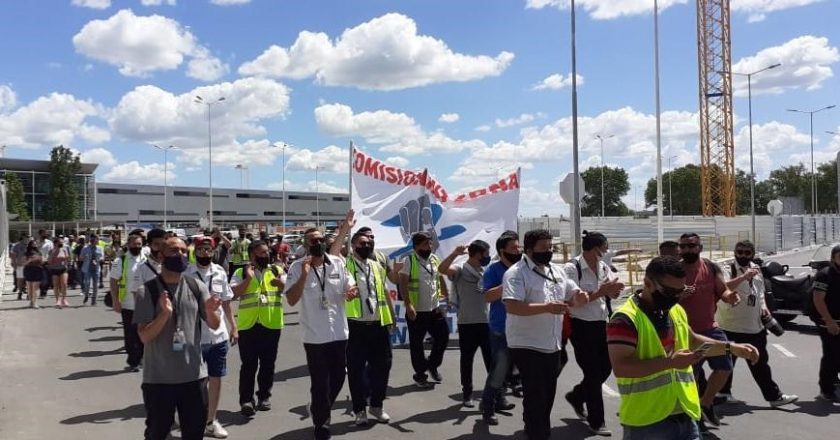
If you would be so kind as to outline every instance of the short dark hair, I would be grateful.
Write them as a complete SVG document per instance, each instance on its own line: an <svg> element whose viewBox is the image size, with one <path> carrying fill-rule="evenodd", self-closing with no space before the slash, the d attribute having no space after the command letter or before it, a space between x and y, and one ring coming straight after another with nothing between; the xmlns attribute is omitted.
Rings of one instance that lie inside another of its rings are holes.
<svg viewBox="0 0 840 440"><path fill-rule="evenodd" d="M593 232L583 231L582 244L582 250L587 251L595 248L600 247L607 243L607 239L605 235L599 232Z"/></svg>
<svg viewBox="0 0 840 440"><path fill-rule="evenodd" d="M673 249L678 248L679 244L678 242L671 240L666 240L659 244L658 248L660 252L664 250L665 249Z"/></svg>
<svg viewBox="0 0 840 440"><path fill-rule="evenodd" d="M167 234L165 230L157 228L151 230L146 234L146 238L149 243L156 239L162 239L166 238Z"/></svg>
<svg viewBox="0 0 840 440"><path fill-rule="evenodd" d="M428 232L422 231L421 231L412 235L412 245L415 247L427 241L431 240L431 236Z"/></svg>
<svg viewBox="0 0 840 440"><path fill-rule="evenodd" d="M652 259L648 264L645 270L645 277L655 281L661 280L664 276L668 275L679 278L686 278L686 272L683 263L675 257L671 256L660 256Z"/></svg>
<svg viewBox="0 0 840 440"><path fill-rule="evenodd" d="M367 235L365 234L367 234L373 231L372 230L370 227L364 226L360 228L359 228L357 232L358 233Z"/></svg>
<svg viewBox="0 0 840 440"><path fill-rule="evenodd" d="M355 243L359 238L368 236L367 235L367 233L361 230L359 230L353 234L351 238L351 243Z"/></svg>
<svg viewBox="0 0 840 440"><path fill-rule="evenodd" d="M468 249L468 255L471 256L475 255L477 253L481 253L488 252L490 248L489 244L482 240L475 240L469 244Z"/></svg>
<svg viewBox="0 0 840 440"><path fill-rule="evenodd" d="M509 230L502 233L496 241L496 247L497 253L501 253L504 248L506 247L509 242L514 241L518 241L519 237L518 233L514 231Z"/></svg>
<svg viewBox="0 0 840 440"><path fill-rule="evenodd" d="M755 253L755 245L749 240L742 240L738 242L737 242L735 246L736 250L738 248L746 248L750 250L754 255Z"/></svg>
<svg viewBox="0 0 840 440"><path fill-rule="evenodd" d="M540 229L535 230L527 231L524 237L524 243L523 243L525 251L533 250L538 241L549 239L550 241L553 237L548 230Z"/></svg>
<svg viewBox="0 0 840 440"><path fill-rule="evenodd" d="M688 239L693 238L697 238L699 242L700 238L700 237L697 233L691 232L689 233L685 233L680 236L680 240Z"/></svg>
<svg viewBox="0 0 840 440"><path fill-rule="evenodd" d="M310 227L304 231L304 236L311 234L311 233L319 231L319 229L315 227Z"/></svg>
<svg viewBox="0 0 840 440"><path fill-rule="evenodd" d="M260 240L257 240L253 241L249 244L248 249L249 255L253 253L255 249L261 246L268 246L268 244L264 241Z"/></svg>

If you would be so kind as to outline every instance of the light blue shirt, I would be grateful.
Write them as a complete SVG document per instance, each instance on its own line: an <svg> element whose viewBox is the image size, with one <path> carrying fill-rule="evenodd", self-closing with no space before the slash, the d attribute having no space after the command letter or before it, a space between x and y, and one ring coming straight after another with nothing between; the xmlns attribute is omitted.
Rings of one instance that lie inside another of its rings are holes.
<svg viewBox="0 0 840 440"><path fill-rule="evenodd" d="M100 270L99 264L102 259L104 259L104 253L103 249L97 246L93 247L86 245L82 250L80 255L83 261L82 271L86 273Z"/></svg>

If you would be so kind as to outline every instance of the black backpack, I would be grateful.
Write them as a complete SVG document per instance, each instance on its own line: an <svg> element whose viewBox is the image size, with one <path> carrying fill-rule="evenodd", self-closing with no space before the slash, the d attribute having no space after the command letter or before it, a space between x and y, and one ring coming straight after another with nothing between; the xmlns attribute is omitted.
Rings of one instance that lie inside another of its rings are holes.
<svg viewBox="0 0 840 440"><path fill-rule="evenodd" d="M151 301L156 314L156 308L161 293L160 289L160 285L165 285L159 274L155 279L151 280L145 284L145 288L149 291ZM196 300L197 304L201 304L201 292L197 282L193 276L183 276L189 288L192 292Z"/></svg>

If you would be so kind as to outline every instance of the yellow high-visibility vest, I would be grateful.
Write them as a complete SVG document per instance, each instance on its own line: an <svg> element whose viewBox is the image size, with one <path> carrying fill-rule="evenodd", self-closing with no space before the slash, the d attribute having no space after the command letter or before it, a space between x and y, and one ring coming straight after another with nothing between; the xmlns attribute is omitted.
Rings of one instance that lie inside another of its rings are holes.
<svg viewBox="0 0 840 440"><path fill-rule="evenodd" d="M412 305L416 307L419 293L420 275L419 273L420 265L419 257L415 253L411 253L409 257L410 269L410 275L408 285L408 294ZM432 254L429 258L432 268L433 283L435 287L435 291L433 294L433 299L439 297L441 292L440 281L434 278L440 275L437 272L437 268L440 263L440 259L436 255Z"/></svg>
<svg viewBox="0 0 840 440"><path fill-rule="evenodd" d="M385 270L374 260L369 259L367 262L374 279L373 288L377 298L380 321L383 326L393 324L393 318L386 296L388 293L385 284ZM346 314L348 318L362 318L362 310L361 299L358 297L346 302ZM361 277L358 276L359 270L354 257L351 256L346 258L346 265L348 272L355 280L358 286L361 282Z"/></svg>
<svg viewBox="0 0 840 440"><path fill-rule="evenodd" d="M262 279L252 278L249 283L245 294L241 297L237 315L237 326L239 330L246 330L251 328L257 323L269 329L282 329L284 325L284 313L282 303L282 297L279 288L271 284L272 280L279 277L282 273L282 269L276 266L269 266L262 275ZM233 275L244 280L244 268L238 268ZM265 302L261 301L260 295L265 295Z"/></svg>

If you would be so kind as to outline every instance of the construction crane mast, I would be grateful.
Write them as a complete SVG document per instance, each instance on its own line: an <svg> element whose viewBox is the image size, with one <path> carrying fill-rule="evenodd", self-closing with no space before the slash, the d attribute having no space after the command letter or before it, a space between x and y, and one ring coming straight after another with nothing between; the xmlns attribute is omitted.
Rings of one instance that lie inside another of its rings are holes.
<svg viewBox="0 0 840 440"><path fill-rule="evenodd" d="M731 58L730 0L697 0L697 17L699 73L700 129L701 174L702 206L704 216L721 215L730 217L735 215L736 202L734 152Z"/></svg>

